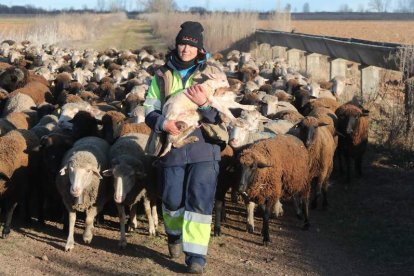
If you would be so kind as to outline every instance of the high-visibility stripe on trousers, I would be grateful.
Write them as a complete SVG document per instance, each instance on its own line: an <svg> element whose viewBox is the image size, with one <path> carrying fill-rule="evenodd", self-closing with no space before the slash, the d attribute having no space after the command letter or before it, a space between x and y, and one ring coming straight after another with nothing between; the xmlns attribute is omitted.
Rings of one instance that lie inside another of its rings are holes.
<svg viewBox="0 0 414 276"><path fill-rule="evenodd" d="M205 256L207 253L211 229L212 213L219 166L217 161L210 161L184 165L185 166L166 167L161 169L163 211L164 223L166 232L170 237L174 236L183 241L183 249L186 254L195 254Z"/></svg>

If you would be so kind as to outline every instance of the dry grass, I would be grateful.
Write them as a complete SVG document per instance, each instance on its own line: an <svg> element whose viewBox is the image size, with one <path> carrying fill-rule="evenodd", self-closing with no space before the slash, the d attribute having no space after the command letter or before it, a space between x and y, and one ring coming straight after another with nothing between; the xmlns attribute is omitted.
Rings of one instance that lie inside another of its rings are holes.
<svg viewBox="0 0 414 276"><path fill-rule="evenodd" d="M141 16L149 22L153 29L155 34L161 37L166 41L168 45L174 46L175 42L175 37L180 29L180 25L186 21L199 21L204 27L204 43L207 50L211 52L216 52L230 47L233 43L242 39L253 33L258 26L258 13L237 13L227 14L218 12L216 13L202 15L187 13L166 13L148 14ZM290 13L275 13L272 18L272 28L280 30L290 30Z"/></svg>
<svg viewBox="0 0 414 276"><path fill-rule="evenodd" d="M28 40L36 44L40 45L45 43L50 44L60 44L66 46L70 46L70 42L84 40L92 40L99 36L109 27L123 20L126 20L126 16L122 13L116 14L64 14L56 16L38 16L26 18L17 17L1 20L0 25L0 40L10 39L19 42L19 41Z"/></svg>

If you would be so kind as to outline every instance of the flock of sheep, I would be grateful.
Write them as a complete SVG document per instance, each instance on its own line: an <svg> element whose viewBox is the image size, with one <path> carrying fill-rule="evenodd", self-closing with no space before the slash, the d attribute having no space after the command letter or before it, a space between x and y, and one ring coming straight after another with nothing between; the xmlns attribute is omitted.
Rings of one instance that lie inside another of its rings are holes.
<svg viewBox="0 0 414 276"><path fill-rule="evenodd" d="M156 168L152 165L157 157L148 154L145 150L151 131L145 124L143 104L146 92L157 67L164 64L164 55L148 47L136 51L109 49L100 53L94 50L81 51L61 48L54 45L35 46L28 42L3 41L0 47L0 178L0 207L5 215L2 238L9 236L14 209L20 204L28 221L33 215L29 207L37 203L37 220L43 224L45 219L61 221L63 216L65 227L69 231L65 251L74 249L74 229L77 212L86 212L84 242L92 242L95 219L100 218L105 204L116 203L120 220L120 248L126 247L125 227L137 228L137 205L142 199L149 224L149 235L156 235L158 225ZM314 82L288 67L284 59L252 59L249 53L233 51L224 56L216 53L209 61L226 73L225 85L214 85L215 79L209 80L214 88L220 87L210 99L232 110L222 119L227 125L230 137L227 147L223 150L216 194L214 235L221 235L220 223L225 217L224 195L231 189L233 200L237 200L237 194L242 195L247 207L247 228L251 233L254 229L253 211L256 203L264 206L262 235L265 245L269 242L269 220L272 212L277 216L283 215L282 199L293 198L297 215L304 218L304 229L309 227L309 207L316 208L321 194L323 207L327 208L327 188L335 156L347 163L347 180L351 177L350 161L354 160L356 172L361 175L361 163L368 139L368 112L356 100L343 104L337 101L345 87L344 79L339 77L327 82ZM129 213L128 223L126 209Z"/></svg>

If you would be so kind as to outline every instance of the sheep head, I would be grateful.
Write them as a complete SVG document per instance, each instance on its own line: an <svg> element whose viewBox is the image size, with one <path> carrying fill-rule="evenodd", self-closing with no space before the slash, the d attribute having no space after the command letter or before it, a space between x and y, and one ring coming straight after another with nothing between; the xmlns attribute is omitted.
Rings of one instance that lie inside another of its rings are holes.
<svg viewBox="0 0 414 276"><path fill-rule="evenodd" d="M239 160L242 167L242 174L239 189L239 193L246 193L246 190L252 185L255 178L257 174L257 170L264 168L271 167L271 165L267 159L264 156L258 152L256 152L251 149L246 149L241 153Z"/></svg>

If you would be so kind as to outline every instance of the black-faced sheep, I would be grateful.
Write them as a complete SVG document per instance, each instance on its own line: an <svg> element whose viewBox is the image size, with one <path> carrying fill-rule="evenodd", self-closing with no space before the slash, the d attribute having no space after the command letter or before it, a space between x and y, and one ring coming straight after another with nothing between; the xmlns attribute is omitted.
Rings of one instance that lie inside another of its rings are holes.
<svg viewBox="0 0 414 276"><path fill-rule="evenodd" d="M114 199L117 206L120 222L120 239L119 246L124 249L127 244L125 233L125 211L124 206L129 206L130 210L130 227L134 229L137 227L136 212L136 206L142 198L149 225L149 235L156 235L156 228L158 224L158 219L156 207L156 188L155 168L151 166L154 158L147 156L141 146L142 142L139 140L149 140L144 134L132 133L121 137L111 146L109 153L109 157L111 165L110 169L103 172L104 176L113 176L114 192Z"/></svg>
<svg viewBox="0 0 414 276"><path fill-rule="evenodd" d="M102 210L105 203L109 200L111 193L111 187L107 181L102 179L100 172L107 169L109 165L107 157L109 149L109 144L103 139L96 137L86 137L77 141L74 145L65 155L62 161L60 172L56 179L57 188L62 197L65 206L69 213L69 234L65 247L65 251L71 251L74 247L74 229L76 218L76 211L86 212L85 230L83 235L83 239L85 243L89 244L93 237L93 222L96 215Z"/></svg>
<svg viewBox="0 0 414 276"><path fill-rule="evenodd" d="M362 158L368 143L368 111L352 104L344 104L337 109L335 113L338 118L338 127L337 131L339 135L338 150L339 157L345 157L347 169L347 180L349 183L351 176L351 168L350 159L352 158L355 163L355 169L360 177L362 174ZM340 166L342 168L341 163Z"/></svg>
<svg viewBox="0 0 414 276"><path fill-rule="evenodd" d="M265 210L263 216L263 230L262 228L263 241L265 245L270 242L269 229L269 222L271 210L277 201L284 196L298 196L301 198L305 222L304 227L306 230L309 226L308 209L310 192L309 177L309 158L307 149L299 139L290 135L279 135L274 138L259 142L242 151L239 160L242 167L242 174L239 191L244 194L250 199L260 204L265 205Z"/></svg>
<svg viewBox="0 0 414 276"><path fill-rule="evenodd" d="M12 66L8 68L0 75L0 87L8 91L9 92L11 92L26 85L28 81L29 74L27 70L25 68Z"/></svg>

